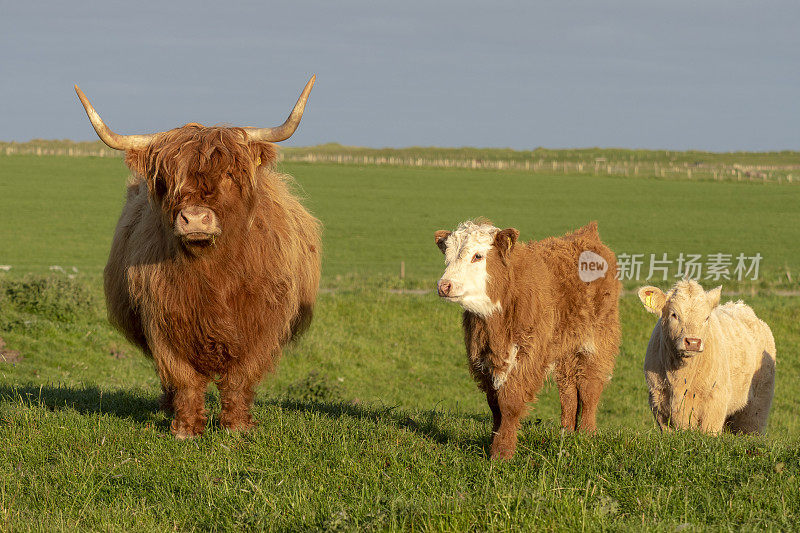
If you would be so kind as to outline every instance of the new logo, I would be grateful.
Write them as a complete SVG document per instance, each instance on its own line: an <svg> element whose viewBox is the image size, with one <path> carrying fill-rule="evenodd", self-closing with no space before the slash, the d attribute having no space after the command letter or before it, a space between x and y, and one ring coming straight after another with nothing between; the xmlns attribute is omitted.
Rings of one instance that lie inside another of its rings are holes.
<svg viewBox="0 0 800 533"><path fill-rule="evenodd" d="M579 272L578 273L581 280L587 283L599 279L604 278L608 269L608 264L603 257L591 251L585 250L580 255L578 265Z"/></svg>

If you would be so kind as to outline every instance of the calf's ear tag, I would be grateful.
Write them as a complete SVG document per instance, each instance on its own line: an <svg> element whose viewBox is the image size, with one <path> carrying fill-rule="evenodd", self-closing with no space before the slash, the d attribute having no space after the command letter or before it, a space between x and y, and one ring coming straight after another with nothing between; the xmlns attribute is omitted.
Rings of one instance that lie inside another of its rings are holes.
<svg viewBox="0 0 800 533"><path fill-rule="evenodd" d="M261 157L259 156L256 161L256 166L260 166L261 164Z"/></svg>
<svg viewBox="0 0 800 533"><path fill-rule="evenodd" d="M653 307L653 295L652 297L653 292L652 291L649 291L645 292L646 297L645 300L645 306L646 306L652 309Z"/></svg>

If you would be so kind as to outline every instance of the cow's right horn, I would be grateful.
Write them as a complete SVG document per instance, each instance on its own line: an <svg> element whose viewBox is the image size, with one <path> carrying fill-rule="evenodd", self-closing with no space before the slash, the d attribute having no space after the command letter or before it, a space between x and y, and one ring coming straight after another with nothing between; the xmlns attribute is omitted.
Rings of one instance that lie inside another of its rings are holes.
<svg viewBox="0 0 800 533"><path fill-rule="evenodd" d="M287 119L281 126L270 128L258 128L248 127L244 128L247 134L248 140L255 141L262 141L277 142L285 140L292 136L299 124L304 112L308 97L315 81L315 75L312 76L305 86L292 111Z"/></svg>
<svg viewBox="0 0 800 533"><path fill-rule="evenodd" d="M141 149L146 147L152 140L156 134L136 135L119 135L110 130L102 120L80 88L75 84L75 89L78 96L86 111L88 117L97 134L102 141L112 149L121 150Z"/></svg>

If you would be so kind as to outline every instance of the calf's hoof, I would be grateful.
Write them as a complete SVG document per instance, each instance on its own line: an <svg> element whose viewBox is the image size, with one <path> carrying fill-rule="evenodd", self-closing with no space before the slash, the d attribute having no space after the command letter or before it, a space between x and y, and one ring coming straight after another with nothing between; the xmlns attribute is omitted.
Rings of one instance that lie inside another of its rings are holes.
<svg viewBox="0 0 800 533"><path fill-rule="evenodd" d="M510 460L514 456L515 452L515 446L504 443L493 442L490 455L490 459L495 460Z"/></svg>

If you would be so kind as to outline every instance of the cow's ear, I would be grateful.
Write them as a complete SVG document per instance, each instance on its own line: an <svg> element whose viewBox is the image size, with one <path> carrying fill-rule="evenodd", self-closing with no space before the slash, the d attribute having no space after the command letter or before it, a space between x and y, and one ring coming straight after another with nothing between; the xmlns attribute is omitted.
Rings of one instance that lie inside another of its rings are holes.
<svg viewBox="0 0 800 533"><path fill-rule="evenodd" d="M664 306L666 302L666 296L662 290L656 287L650 286L643 286L638 291L638 295L646 310L657 315L661 315Z"/></svg>
<svg viewBox="0 0 800 533"><path fill-rule="evenodd" d="M706 298L708 302L711 310L718 306L721 298L721 293L722 287L721 285L711 290L706 292Z"/></svg>
<svg viewBox="0 0 800 533"><path fill-rule="evenodd" d="M505 253L511 251L516 243L519 236L519 231L514 228L507 228L498 232L495 236L493 245L502 253Z"/></svg>
<svg viewBox="0 0 800 533"><path fill-rule="evenodd" d="M142 177L146 177L146 166L147 148L143 149L133 149L125 151L125 163L134 174Z"/></svg>
<svg viewBox="0 0 800 533"><path fill-rule="evenodd" d="M446 253L446 242L447 238L451 235L451 232L446 230L439 230L435 232L435 242L436 244L442 252L442 253Z"/></svg>
<svg viewBox="0 0 800 533"><path fill-rule="evenodd" d="M271 166L277 161L277 148L275 144L263 141L250 142L250 145L256 167Z"/></svg>

